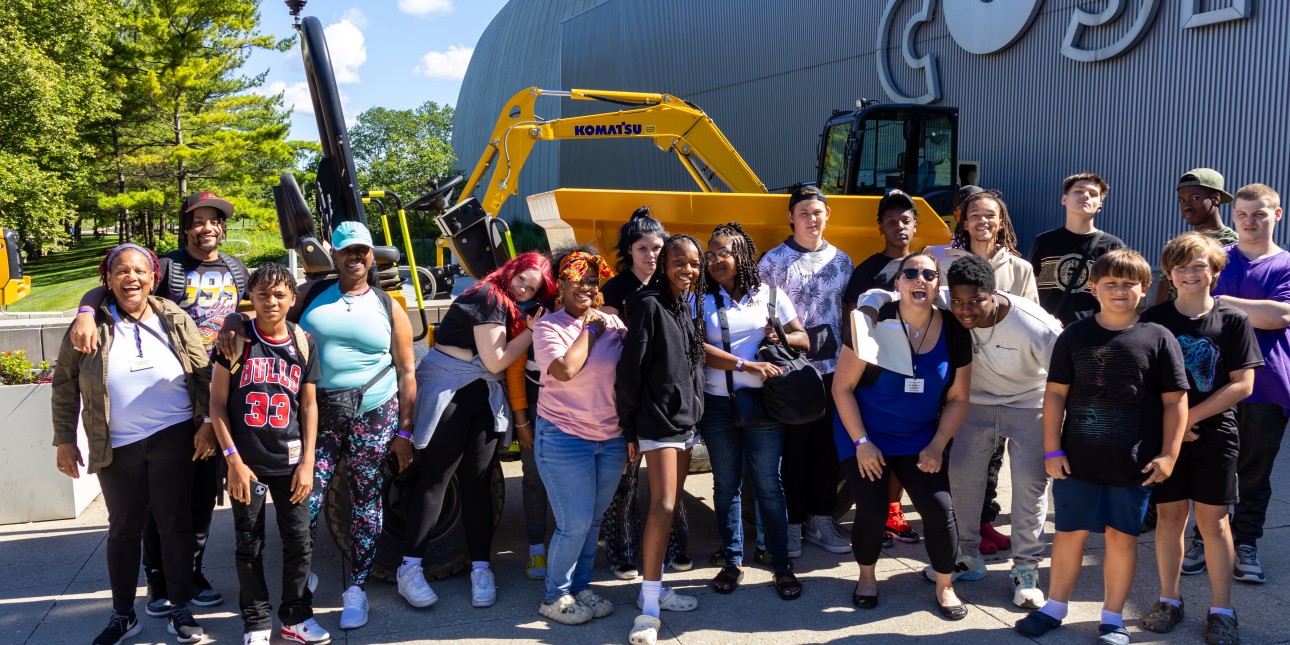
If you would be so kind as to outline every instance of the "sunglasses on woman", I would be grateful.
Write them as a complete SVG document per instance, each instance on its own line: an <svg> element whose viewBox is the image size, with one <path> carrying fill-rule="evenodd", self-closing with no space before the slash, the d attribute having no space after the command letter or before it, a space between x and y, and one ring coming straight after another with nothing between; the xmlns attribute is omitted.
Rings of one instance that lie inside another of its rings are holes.
<svg viewBox="0 0 1290 645"><path fill-rule="evenodd" d="M915 280L921 275L925 281L935 281L938 277L938 273L936 270L907 268L902 270L903 277L908 280Z"/></svg>

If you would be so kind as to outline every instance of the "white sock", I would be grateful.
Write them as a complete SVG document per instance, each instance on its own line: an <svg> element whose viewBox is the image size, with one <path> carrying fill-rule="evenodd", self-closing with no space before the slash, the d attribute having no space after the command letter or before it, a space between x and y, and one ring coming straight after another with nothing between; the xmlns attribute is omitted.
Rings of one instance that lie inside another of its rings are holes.
<svg viewBox="0 0 1290 645"><path fill-rule="evenodd" d="M490 563L486 561L472 561L472 569L482 569L486 570L490 569Z"/></svg>
<svg viewBox="0 0 1290 645"><path fill-rule="evenodd" d="M1067 602L1062 602L1049 599L1039 611L1057 620L1063 620L1067 617L1069 609Z"/></svg>
<svg viewBox="0 0 1290 645"><path fill-rule="evenodd" d="M1124 627L1123 618L1122 613L1118 613L1103 609L1101 613L1101 623L1118 627Z"/></svg>
<svg viewBox="0 0 1290 645"><path fill-rule="evenodd" d="M1220 614L1235 618L1235 614L1234 609L1230 608L1210 607L1208 612L1211 614Z"/></svg>
<svg viewBox="0 0 1290 645"><path fill-rule="evenodd" d="M657 618L660 616L660 609L659 602L662 589L662 585L661 581L649 581L647 580L643 582L641 590L643 605L642 611L643 615L651 616Z"/></svg>
<svg viewBox="0 0 1290 645"><path fill-rule="evenodd" d="M1167 604L1177 608L1182 608L1182 603L1180 599L1173 599L1164 597L1160 597L1158 601Z"/></svg>
<svg viewBox="0 0 1290 645"><path fill-rule="evenodd" d="M546 549L544 544L538 543L540 544L533 544L529 546L529 553L530 557L539 556L546 556Z"/></svg>
<svg viewBox="0 0 1290 645"><path fill-rule="evenodd" d="M412 557L404 556L401 563L400 569L403 569L407 567L411 567L420 566L422 562L422 558L418 557Z"/></svg>

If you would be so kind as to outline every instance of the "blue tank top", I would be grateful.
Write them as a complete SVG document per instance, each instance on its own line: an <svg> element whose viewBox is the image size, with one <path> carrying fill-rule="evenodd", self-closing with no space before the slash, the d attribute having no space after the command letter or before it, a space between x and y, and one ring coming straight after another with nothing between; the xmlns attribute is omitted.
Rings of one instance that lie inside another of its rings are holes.
<svg viewBox="0 0 1290 645"><path fill-rule="evenodd" d="M317 345L323 374L317 386L324 389L342 389L362 386L393 361L390 351L392 332L391 321L376 293L370 290L359 296L341 296L338 285L332 285L319 294L300 317L299 325L312 336ZM397 391L396 370L389 370L382 379L368 389L358 410L360 414L371 411L390 399Z"/></svg>
<svg viewBox="0 0 1290 645"><path fill-rule="evenodd" d="M941 400L951 375L951 367L945 331L943 329L932 351L916 356L918 378L924 379L924 392L916 394L904 392L906 376L883 368L873 384L857 386L855 395L867 435L883 454L891 456L915 455L930 442L937 429L941 408ZM835 439L840 461L855 455L855 446L835 411L834 426Z"/></svg>

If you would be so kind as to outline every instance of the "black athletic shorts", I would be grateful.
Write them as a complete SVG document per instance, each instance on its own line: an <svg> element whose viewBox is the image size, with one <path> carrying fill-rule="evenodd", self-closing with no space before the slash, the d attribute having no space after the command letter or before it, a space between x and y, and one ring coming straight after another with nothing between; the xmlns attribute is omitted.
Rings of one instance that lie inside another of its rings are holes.
<svg viewBox="0 0 1290 645"><path fill-rule="evenodd" d="M1155 486L1153 493L1153 501L1158 504L1186 500L1217 506L1226 506L1237 501L1236 471L1239 442L1237 431L1225 429L1204 429L1200 431L1200 437L1194 441L1183 443L1181 451L1170 478Z"/></svg>

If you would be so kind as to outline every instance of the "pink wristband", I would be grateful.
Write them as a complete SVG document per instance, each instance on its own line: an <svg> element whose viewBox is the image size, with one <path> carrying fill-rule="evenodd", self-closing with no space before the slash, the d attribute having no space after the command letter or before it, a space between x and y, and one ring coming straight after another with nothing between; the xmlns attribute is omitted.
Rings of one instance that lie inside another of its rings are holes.
<svg viewBox="0 0 1290 645"><path fill-rule="evenodd" d="M1066 456L1064 450L1058 449L1058 450L1046 453L1044 455L1045 460L1053 458L1062 457Z"/></svg>

